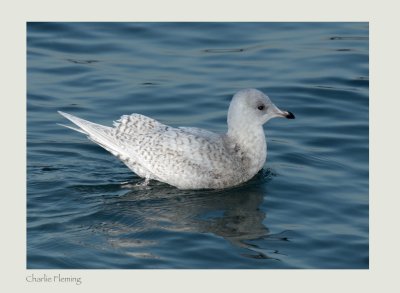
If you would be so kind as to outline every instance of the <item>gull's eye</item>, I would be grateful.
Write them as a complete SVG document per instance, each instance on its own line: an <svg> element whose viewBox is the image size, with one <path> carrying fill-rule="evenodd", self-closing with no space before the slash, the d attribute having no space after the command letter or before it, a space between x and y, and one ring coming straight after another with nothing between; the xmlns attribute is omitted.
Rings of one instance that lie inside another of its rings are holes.
<svg viewBox="0 0 400 293"><path fill-rule="evenodd" d="M265 107L263 106L265 105L260 105L259 107L258 105L258 109L262 111L262 109L263 111Z"/></svg>

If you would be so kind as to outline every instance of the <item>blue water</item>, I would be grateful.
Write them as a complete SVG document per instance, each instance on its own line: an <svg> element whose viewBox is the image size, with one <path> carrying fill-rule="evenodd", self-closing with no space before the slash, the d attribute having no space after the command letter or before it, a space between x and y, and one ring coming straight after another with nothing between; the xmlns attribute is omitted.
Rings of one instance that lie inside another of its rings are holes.
<svg viewBox="0 0 400 293"><path fill-rule="evenodd" d="M257 268L267 269L288 268L368 268L369 264L369 32L368 23L27 23L27 268L81 269L108 268ZM230 99L236 91L247 87L257 88L267 93L278 107L289 110L297 116L295 120L273 119L264 126L268 142L268 158L263 170L250 181L239 187L221 191L182 191L163 183L152 181L149 189L131 186L142 181L116 158L78 133L57 125L68 122L55 111L61 110L98 123L109 125L123 114L141 113L173 126L194 126L220 132L226 131L226 115Z"/></svg>

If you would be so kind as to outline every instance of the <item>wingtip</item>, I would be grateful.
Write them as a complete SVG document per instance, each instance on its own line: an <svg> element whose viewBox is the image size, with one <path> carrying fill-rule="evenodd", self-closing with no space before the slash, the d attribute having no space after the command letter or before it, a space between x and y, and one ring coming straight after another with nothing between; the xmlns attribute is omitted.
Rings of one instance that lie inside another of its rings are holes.
<svg viewBox="0 0 400 293"><path fill-rule="evenodd" d="M64 117L69 115L69 114L59 110L56 112L58 113L63 116L64 116Z"/></svg>
<svg viewBox="0 0 400 293"><path fill-rule="evenodd" d="M70 126L59 123L55 123L58 125L63 127L68 128L70 129L81 133L87 135L88 133L81 129L80 129Z"/></svg>
<svg viewBox="0 0 400 293"><path fill-rule="evenodd" d="M73 122L74 124L76 119L81 119L71 114L61 111L57 111L60 115Z"/></svg>

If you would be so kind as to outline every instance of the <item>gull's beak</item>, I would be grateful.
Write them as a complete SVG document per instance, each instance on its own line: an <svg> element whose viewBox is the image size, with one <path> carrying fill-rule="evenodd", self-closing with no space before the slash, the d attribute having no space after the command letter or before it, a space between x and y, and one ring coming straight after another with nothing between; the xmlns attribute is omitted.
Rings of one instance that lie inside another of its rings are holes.
<svg viewBox="0 0 400 293"><path fill-rule="evenodd" d="M274 105L273 106L272 110L273 112L273 116L278 117L283 117L289 119L295 119L295 115L291 112L289 111L285 111L281 110Z"/></svg>
<svg viewBox="0 0 400 293"><path fill-rule="evenodd" d="M282 111L284 116L282 116L288 119L295 119L295 116L292 112L288 111Z"/></svg>

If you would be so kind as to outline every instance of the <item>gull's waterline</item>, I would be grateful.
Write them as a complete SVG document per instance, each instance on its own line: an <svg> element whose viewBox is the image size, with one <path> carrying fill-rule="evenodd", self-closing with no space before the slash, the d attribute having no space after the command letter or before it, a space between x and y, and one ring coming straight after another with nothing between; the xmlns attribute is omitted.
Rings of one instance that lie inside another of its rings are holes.
<svg viewBox="0 0 400 293"><path fill-rule="evenodd" d="M264 165L267 154L266 139L262 125L272 118L276 117L295 118L291 112L280 110L271 102L267 95L256 89L244 89L234 95L230 104L227 117L228 129L227 134L218 134L200 128L184 127L175 128L163 124L151 118L138 114L124 115L110 127L93 123L60 111L58 112L80 128L67 127L87 135L89 139L96 143L116 156L138 175L145 178L145 185L152 179L167 183L181 189L220 189L234 186L250 180Z"/></svg>

